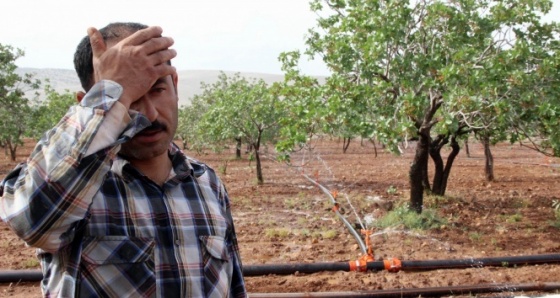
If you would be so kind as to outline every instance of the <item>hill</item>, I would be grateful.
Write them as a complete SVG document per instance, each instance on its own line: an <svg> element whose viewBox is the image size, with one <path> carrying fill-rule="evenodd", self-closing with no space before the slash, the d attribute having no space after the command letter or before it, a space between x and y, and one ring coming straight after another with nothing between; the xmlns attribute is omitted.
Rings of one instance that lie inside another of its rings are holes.
<svg viewBox="0 0 560 298"><path fill-rule="evenodd" d="M58 92L77 92L82 90L79 80L74 70L66 69L54 69L48 68L44 69L38 68L18 68L16 72L21 75L27 73L33 73L34 77L41 80L45 85L48 79L50 85ZM220 71L216 70L183 70L178 72L179 78L179 93L180 105L189 104L192 97L197 94L201 93L201 83L211 84L217 81ZM283 80L283 75L259 73L239 72L243 77L250 78L262 79L269 84ZM232 71L224 71L225 75L232 76L238 72ZM39 92L41 98L43 92Z"/></svg>

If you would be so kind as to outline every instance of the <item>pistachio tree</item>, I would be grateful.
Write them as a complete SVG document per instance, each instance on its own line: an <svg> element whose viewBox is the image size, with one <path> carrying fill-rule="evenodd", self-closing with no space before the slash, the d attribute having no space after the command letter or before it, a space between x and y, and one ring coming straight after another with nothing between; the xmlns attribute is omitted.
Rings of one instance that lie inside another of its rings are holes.
<svg viewBox="0 0 560 298"><path fill-rule="evenodd" d="M179 110L178 121L178 125L176 133L176 137L182 141L183 145L182 144L183 149L191 149L199 151L206 146L212 143L199 128L202 117L209 107L213 102L212 86L202 82L201 87L202 93L194 95L190 100L189 104L181 106Z"/></svg>
<svg viewBox="0 0 560 298"><path fill-rule="evenodd" d="M17 148L23 144L23 137L28 129L32 120L28 97L27 93L37 88L40 82L33 79L32 74L26 74L21 76L16 73L17 66L14 62L25 54L21 49L15 49L9 45L4 45L0 44L0 143L9 154L12 161L16 161Z"/></svg>
<svg viewBox="0 0 560 298"><path fill-rule="evenodd" d="M75 95L68 90L61 92L56 91L51 85L47 84L44 87L44 97L42 100L38 101L31 105L31 112L32 122L26 132L26 135L33 138L39 138L43 133L57 124L63 117L71 106L78 103L77 102Z"/></svg>
<svg viewBox="0 0 560 298"><path fill-rule="evenodd" d="M274 140L278 129L278 122L283 112L278 94L275 89L262 80L248 79L237 74L231 77L221 73L217 82L208 86L205 91L205 97L208 101L207 110L203 113L198 126L198 131L201 137L218 143L234 139L239 149L239 141L250 145L256 164L256 177L259 184L264 183L261 161L263 145Z"/></svg>
<svg viewBox="0 0 560 298"><path fill-rule="evenodd" d="M551 64L550 69L558 65L556 60L547 57L555 52L555 24L541 24L540 17L552 7L549 0L456 0L452 1L432 0L312 0L310 6L318 15L317 26L310 29L306 40L308 56L321 58L332 73L325 85L319 87L322 100L326 103L323 115L336 114L342 105L346 123L357 120L357 125L351 126L357 135L369 134L386 144L389 149L396 151L400 142L406 140L416 140L415 153L409 170L410 208L420 214L422 210L424 192L428 190L440 195L444 195L454 159L460 151L460 141L472 131L484 130L492 135L510 130L514 122L524 117L509 115L514 110L519 111L518 103L523 103L532 94L527 83L532 80L544 80L548 77L543 74L536 76L544 60ZM429 181L428 165L430 157L435 164L432 185ZM451 151L445 164L440 150L449 145ZM287 70L297 68L297 63L285 64ZM554 122L552 113L546 127L551 128ZM535 123L536 113L525 116Z"/></svg>

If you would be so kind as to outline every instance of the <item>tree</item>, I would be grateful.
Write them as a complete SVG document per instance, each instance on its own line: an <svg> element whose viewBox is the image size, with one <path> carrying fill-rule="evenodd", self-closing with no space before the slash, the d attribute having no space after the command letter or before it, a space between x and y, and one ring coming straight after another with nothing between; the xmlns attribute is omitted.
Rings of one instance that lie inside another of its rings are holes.
<svg viewBox="0 0 560 298"><path fill-rule="evenodd" d="M192 149L198 150L205 146L207 142L199 128L200 123L202 116L207 111L209 106L212 102L211 97L211 93L209 85L201 83L202 94L197 94L190 100L190 104L183 106L179 109L178 122L178 127L176 133L177 137L182 140L183 145L183 149L191 148Z"/></svg>
<svg viewBox="0 0 560 298"><path fill-rule="evenodd" d="M67 89L64 93L60 93L55 90L48 83L44 88L45 99L31 106L32 116L32 122L26 133L29 137L38 138L46 131L56 125L63 117L71 106L77 103L74 95Z"/></svg>
<svg viewBox="0 0 560 298"><path fill-rule="evenodd" d="M25 92L37 88L40 82L33 79L32 75L28 74L21 76L15 73L16 68L15 61L24 55L23 51L19 49L15 49L8 45L4 45L0 44L0 142L9 153L12 161L16 161L16 153L18 146L23 143L22 138L31 122L31 110L28 104L29 100L26 96Z"/></svg>
<svg viewBox="0 0 560 298"><path fill-rule="evenodd" d="M183 141L183 147L193 149L199 151L209 147L215 151L220 151L224 145L224 141L231 141L231 138L237 137L225 137L221 134L216 134L208 131L203 117L216 102L217 93L219 89L227 88L226 80L222 80L220 75L220 79L216 83L212 84L201 82L201 87L202 93L193 96L189 105L182 106L179 112L179 121L176 135ZM221 76L226 76L222 72ZM187 142L190 144L188 147Z"/></svg>
<svg viewBox="0 0 560 298"><path fill-rule="evenodd" d="M208 108L200 120L198 131L204 139L220 143L227 140L235 140L238 149L240 140L250 145L252 149L256 163L256 174L259 185L264 183L261 162L262 146L276 137L278 126L278 120L283 111L279 97L274 87L270 87L262 80L249 80L237 74L230 78L222 72L217 83L209 85L203 94L208 101Z"/></svg>
<svg viewBox="0 0 560 298"><path fill-rule="evenodd" d="M533 53L551 53L553 26L549 27L540 24L538 12L547 13L552 3L546 0L493 1L479 0L456 0L452 1L422 0L410 2L406 0L312 0L311 9L324 17L318 18L317 27L309 30L306 53L312 57L319 55L332 72L321 92L327 102L345 101L353 106L351 110L362 114L369 113L369 117L359 117L361 124L351 128L361 135L366 127L371 130L370 134L377 136L394 151L403 139L417 140L416 150L409 172L410 194L410 208L418 213L422 211L424 191L429 190L440 195L444 195L454 159L460 150L459 141L471 131L490 127L501 117L508 120L510 110L495 108L506 99L513 104L522 102L528 94L527 84L508 84L508 80L516 77L528 82L535 71L527 71L528 62L536 70L542 61L531 58ZM430 156L436 166L431 187L428 178L428 163ZM453 148L444 166L441 150L446 144ZM327 110L338 106L327 104ZM500 128L507 129L506 121Z"/></svg>
<svg viewBox="0 0 560 298"><path fill-rule="evenodd" d="M290 153L294 150L298 150L305 146L308 140L323 130L326 100L323 95L323 87L316 78L302 74L297 67L300 56L300 52L294 51L293 52L281 53L279 59L282 65L282 69L285 73L283 82L277 85L283 104L284 112L283 116L279 120L279 135L275 146L279 155L280 160L290 161Z"/></svg>

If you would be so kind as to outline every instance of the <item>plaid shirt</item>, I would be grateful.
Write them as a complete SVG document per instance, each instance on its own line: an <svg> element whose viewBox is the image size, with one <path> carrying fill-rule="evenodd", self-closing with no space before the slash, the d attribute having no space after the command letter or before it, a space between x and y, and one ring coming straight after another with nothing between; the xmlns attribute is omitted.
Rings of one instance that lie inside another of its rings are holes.
<svg viewBox="0 0 560 298"><path fill-rule="evenodd" d="M141 114L131 114L131 121L111 144L90 154L90 148L107 114L122 93L122 88L114 82L102 81L94 86L78 106L72 107L63 120L40 140L27 162L16 167L2 182L0 209L0 216L28 244L37 248L43 271L42 291L46 297L245 297L246 293L228 196L224 187L212 169L184 155L174 144L170 144L169 153L173 168L170 178L161 186L153 182L117 155L121 145L150 123Z"/></svg>

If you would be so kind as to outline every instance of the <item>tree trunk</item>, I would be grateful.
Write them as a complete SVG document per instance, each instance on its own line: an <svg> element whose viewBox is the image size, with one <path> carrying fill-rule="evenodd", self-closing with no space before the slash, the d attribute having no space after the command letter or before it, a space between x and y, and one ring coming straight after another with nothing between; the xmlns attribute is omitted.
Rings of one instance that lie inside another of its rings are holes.
<svg viewBox="0 0 560 298"><path fill-rule="evenodd" d="M489 181L493 181L495 177L494 178L493 165L493 157L490 148L490 141L489 137L486 136L482 138L483 146L484 146L485 162L485 172L486 180Z"/></svg>
<svg viewBox="0 0 560 298"><path fill-rule="evenodd" d="M343 153L347 153L346 152L350 144L351 139L349 136L348 138L344 137L343 140Z"/></svg>
<svg viewBox="0 0 560 298"><path fill-rule="evenodd" d="M435 169L432 191L433 194L441 196L445 195L447 183L454 160L458 154L460 150L460 148L455 136L451 136L451 146L452 150L447 159L447 161L444 166L443 160L441 156L441 150L444 145L448 143L449 137L447 136L438 136L438 139L435 140L430 148L430 155L433 161L434 161Z"/></svg>
<svg viewBox="0 0 560 298"><path fill-rule="evenodd" d="M428 157L429 155L429 134L427 135L420 134L419 140L416 149L414 158L411 165L409 174L410 192L410 209L420 214L422 212L423 202L423 194L424 190L423 183L424 175L427 168Z"/></svg>
<svg viewBox="0 0 560 298"><path fill-rule="evenodd" d="M436 122L432 119L443 102L442 97L439 93L430 90L429 94L430 98L430 105L426 112L422 121L418 121L416 124L418 131L419 140L416 149L414 158L411 165L409 174L410 188L410 210L414 211L419 214L422 212L424 191L423 182L427 169L429 155L430 139L430 132L432 127Z"/></svg>
<svg viewBox="0 0 560 298"><path fill-rule="evenodd" d="M253 147L255 152L256 168L257 176L257 180L259 185L262 185L264 182L262 171L261 161L260 156L260 150L259 152L260 146L261 136L261 132L259 132L257 140Z"/></svg>
<svg viewBox="0 0 560 298"><path fill-rule="evenodd" d="M444 167L443 160L441 156L441 148L439 149L434 149L430 148L430 155L434 163L434 173L433 182L431 190L431 194L432 193L436 195L441 195L442 191L441 187L442 187L443 176L444 172Z"/></svg>
<svg viewBox="0 0 560 298"><path fill-rule="evenodd" d="M9 149L10 157L11 161L16 161L16 155L17 147L18 147L17 143L15 144L12 143L11 140L7 140L6 143L6 148Z"/></svg>
<svg viewBox="0 0 560 298"><path fill-rule="evenodd" d="M432 188L429 181L429 174L428 167L428 163L427 161L425 167L423 170L423 174L422 183L424 191L429 193L430 191L431 193Z"/></svg>
<svg viewBox="0 0 560 298"><path fill-rule="evenodd" d="M468 137L465 141L465 148L467 157L471 158L470 153L468 139Z"/></svg>
<svg viewBox="0 0 560 298"><path fill-rule="evenodd" d="M442 181L441 192L441 196L445 195L448 179L453 163L455 159L458 155L460 151L460 147L457 141L455 135L451 140L451 145L452 151L448 156L443 175Z"/></svg>
<svg viewBox="0 0 560 298"><path fill-rule="evenodd" d="M378 157L377 147L374 139L372 138L369 139L372 144L373 144L374 150L374 156L377 157Z"/></svg>
<svg viewBox="0 0 560 298"><path fill-rule="evenodd" d="M435 139L431 141L429 151L430 156L434 163L434 174L432 188L430 189L433 194L440 195L442 191L441 187L443 179L444 171L444 166L443 159L441 156L441 150L444 146L444 145L448 143L449 137L446 135L438 135Z"/></svg>
<svg viewBox="0 0 560 298"><path fill-rule="evenodd" d="M236 159L241 159L241 150L242 142L241 138L235 138L236 144Z"/></svg>

